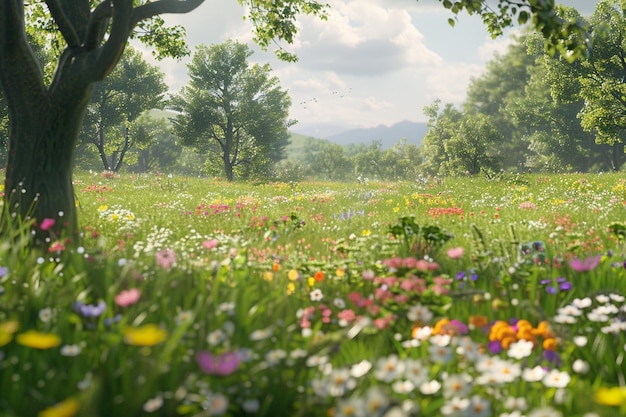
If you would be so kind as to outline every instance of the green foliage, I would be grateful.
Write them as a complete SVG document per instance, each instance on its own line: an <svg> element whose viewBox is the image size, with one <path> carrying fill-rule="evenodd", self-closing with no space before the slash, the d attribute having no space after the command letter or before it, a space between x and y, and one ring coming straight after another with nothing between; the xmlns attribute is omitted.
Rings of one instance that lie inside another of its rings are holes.
<svg viewBox="0 0 626 417"><path fill-rule="evenodd" d="M436 256L438 250L454 237L439 226L435 225L429 225L421 226L416 223L415 216L405 216L400 218L398 223L391 226L389 230L393 236L401 241L402 251L402 256L414 256L419 259Z"/></svg>
<svg viewBox="0 0 626 417"><path fill-rule="evenodd" d="M307 139L304 151L305 154L304 159L307 163L315 176L330 180L337 180L341 178L345 178L352 170L352 162L346 155L344 149L341 145L324 140L319 140Z"/></svg>
<svg viewBox="0 0 626 417"><path fill-rule="evenodd" d="M283 158L289 136L288 129L293 122L287 118L290 99L286 92L281 89L278 78L272 76L269 65L249 65L247 59L252 53L248 46L237 42L229 41L222 44L210 46L199 46L189 66L190 83L172 101L172 107L181 113L173 120L175 134L181 138L183 144L194 148L209 157L208 166L220 165L228 180L232 180L238 172L245 177L256 176L255 169L267 172L273 163Z"/></svg>

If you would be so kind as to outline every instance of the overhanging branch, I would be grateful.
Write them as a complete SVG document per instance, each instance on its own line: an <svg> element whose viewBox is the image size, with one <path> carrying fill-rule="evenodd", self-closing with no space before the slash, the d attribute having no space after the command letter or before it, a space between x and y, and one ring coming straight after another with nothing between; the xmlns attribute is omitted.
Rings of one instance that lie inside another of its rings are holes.
<svg viewBox="0 0 626 417"><path fill-rule="evenodd" d="M171 13L174 14L182 14L187 13L193 10L203 3L204 0L160 0L145 4L141 6L137 7L133 10L132 19L133 26L137 24L138 22L158 15Z"/></svg>
<svg viewBox="0 0 626 417"><path fill-rule="evenodd" d="M79 47L81 43L77 33L72 23L66 14L58 0L46 0L45 2L53 19L59 28L59 29L69 48L75 48Z"/></svg>

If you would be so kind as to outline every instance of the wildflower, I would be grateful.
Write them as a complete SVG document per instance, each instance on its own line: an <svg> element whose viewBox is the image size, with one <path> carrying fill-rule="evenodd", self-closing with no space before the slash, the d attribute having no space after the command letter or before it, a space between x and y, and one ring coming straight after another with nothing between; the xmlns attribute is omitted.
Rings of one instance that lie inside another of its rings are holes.
<svg viewBox="0 0 626 417"><path fill-rule="evenodd" d="M242 409L247 413L257 413L260 409L260 401L257 399L246 399L242 404Z"/></svg>
<svg viewBox="0 0 626 417"><path fill-rule="evenodd" d="M165 249L158 251L155 255L157 265L166 270L171 268L176 262L176 255L174 251L170 249Z"/></svg>
<svg viewBox="0 0 626 417"><path fill-rule="evenodd" d="M313 301L321 301L323 298L323 294L321 290L320 289L316 289L310 292L310 299Z"/></svg>
<svg viewBox="0 0 626 417"><path fill-rule="evenodd" d="M71 397L53 406L47 408L38 413L38 417L72 417L76 415L79 409L79 403L77 399Z"/></svg>
<svg viewBox="0 0 626 417"><path fill-rule="evenodd" d="M114 300L117 305L121 307L126 307L130 305L134 304L139 300L141 293L140 289L134 288L130 288L132 289L122 291L114 297Z"/></svg>
<svg viewBox="0 0 626 417"><path fill-rule="evenodd" d="M215 394L211 394L208 398L206 402L207 409L210 410L210 415L220 416L226 413L228 409L229 403L228 397L220 393Z"/></svg>
<svg viewBox="0 0 626 417"><path fill-rule="evenodd" d="M52 309L48 307L40 310L38 315L40 320L45 323L48 323L53 318L54 314Z"/></svg>
<svg viewBox="0 0 626 417"><path fill-rule="evenodd" d="M73 357L78 355L81 351L81 347L75 344L71 344L73 345L65 345L60 348L60 351L61 355L68 357Z"/></svg>
<svg viewBox="0 0 626 417"><path fill-rule="evenodd" d="M324 278L325 275L323 271L317 271L314 275L314 277L313 277L316 282L321 282Z"/></svg>
<svg viewBox="0 0 626 417"><path fill-rule="evenodd" d="M9 322L0 323L0 347L10 343L13 338L13 334L17 332L19 325L17 321L7 321Z"/></svg>
<svg viewBox="0 0 626 417"><path fill-rule="evenodd" d="M464 253L464 248L462 247L454 247L456 248L452 248L448 249L447 254L450 259L458 259L463 257Z"/></svg>
<svg viewBox="0 0 626 417"><path fill-rule="evenodd" d="M52 228L55 224L55 220L51 218L44 218L41 223L40 228L41 230L46 231Z"/></svg>
<svg viewBox="0 0 626 417"><path fill-rule="evenodd" d="M454 374L448 376L443 382L443 391L444 397L448 398L457 397L464 397L471 391L472 385L472 379L470 375L466 374Z"/></svg>
<svg viewBox="0 0 626 417"><path fill-rule="evenodd" d="M279 364L281 360L285 358L286 357L286 353L284 350L280 349L275 349L267 352L265 356L266 361L269 366L273 366Z"/></svg>
<svg viewBox="0 0 626 417"><path fill-rule="evenodd" d="M491 416L491 410L489 401L477 395L475 395L470 398L470 403L466 411L465 415L475 417L486 417Z"/></svg>
<svg viewBox="0 0 626 417"><path fill-rule="evenodd" d="M420 321L422 324L430 322L433 318L433 313L426 307L419 303L410 307L407 313L407 318L414 322Z"/></svg>
<svg viewBox="0 0 626 417"><path fill-rule="evenodd" d="M397 355L391 355L385 358L379 358L376 364L376 368L374 372L374 375L377 379L388 383L400 377L403 373L405 368L405 364L401 361Z"/></svg>
<svg viewBox="0 0 626 417"><path fill-rule="evenodd" d="M397 380L391 386L393 391L399 394L406 394L413 391L415 387L413 383L409 380Z"/></svg>
<svg viewBox="0 0 626 417"><path fill-rule="evenodd" d="M589 363L583 360L579 359L578 359L573 362L572 367L573 371L579 374L586 374L589 370L590 368Z"/></svg>
<svg viewBox="0 0 626 417"><path fill-rule="evenodd" d="M443 405L440 410L442 415L457 415L465 411L468 407L470 402L469 399L465 398L454 397L448 402Z"/></svg>
<svg viewBox="0 0 626 417"><path fill-rule="evenodd" d="M145 402L143 406L143 410L148 413L150 413L154 412L158 410L162 407L163 403L163 399L161 396L157 396L157 397L150 399Z"/></svg>
<svg viewBox="0 0 626 417"><path fill-rule="evenodd" d="M291 269L288 273L288 279L291 281L295 281L299 279L300 275L298 271L294 269Z"/></svg>
<svg viewBox="0 0 626 417"><path fill-rule="evenodd" d="M440 390L441 386L441 384L436 380L433 380L422 383L419 387L419 391L424 395L431 395L435 394Z"/></svg>
<svg viewBox="0 0 626 417"><path fill-rule="evenodd" d="M533 346L533 342L522 339L518 341L511 344L507 353L509 357L517 359L527 358L532 352Z"/></svg>
<svg viewBox="0 0 626 417"><path fill-rule="evenodd" d="M153 324L147 324L138 328L128 327L124 330L124 339L127 344L138 346L153 346L162 342L166 339L168 335L166 331Z"/></svg>
<svg viewBox="0 0 626 417"><path fill-rule="evenodd" d="M16 336L16 340L18 344L28 347L38 349L49 349L57 346L61 344L61 339L58 335L50 333L45 333L39 332L35 330L29 330Z"/></svg>
<svg viewBox="0 0 626 417"><path fill-rule="evenodd" d="M85 318L93 318L98 317L103 314L106 309L106 305L103 301L99 301L98 304L85 304L79 301L74 303L73 307L75 311Z"/></svg>
<svg viewBox="0 0 626 417"><path fill-rule="evenodd" d="M251 341L258 341L267 339L272 336L273 332L273 327L271 326L264 329L259 329L252 332L249 337Z"/></svg>
<svg viewBox="0 0 626 417"><path fill-rule="evenodd" d="M337 417L365 417L367 416L365 407L365 403L363 399L356 397L358 398L350 398L338 401L334 416Z"/></svg>
<svg viewBox="0 0 626 417"><path fill-rule="evenodd" d="M568 373L563 371L563 372L553 369L544 376L542 380L543 384L547 387L563 388L567 386L570 380L570 377Z"/></svg>
<svg viewBox="0 0 626 417"><path fill-rule="evenodd" d="M525 381L529 382L533 382L542 380L547 372L540 366L536 366L532 368L526 368L523 370L522 377Z"/></svg>
<svg viewBox="0 0 626 417"><path fill-rule="evenodd" d="M367 416L372 416L377 415L385 410L389 406L390 400L380 388L376 387L372 387L367 391L365 401L365 405Z"/></svg>
<svg viewBox="0 0 626 417"><path fill-rule="evenodd" d="M217 247L219 243L220 242L216 239L211 239L213 240L206 240L202 242L202 246L207 249L213 249Z"/></svg>
<svg viewBox="0 0 626 417"><path fill-rule="evenodd" d="M574 271L578 272L591 271L597 267L601 258L601 255L594 256L585 258L587 259L582 260L576 257L572 259L569 263L569 265Z"/></svg>
<svg viewBox="0 0 626 417"><path fill-rule="evenodd" d="M620 406L626 404L626 387L614 387L608 388L602 387L604 388L600 388L595 392L594 397L595 402L603 405L612 406Z"/></svg>
<svg viewBox="0 0 626 417"><path fill-rule="evenodd" d="M368 373L372 366L371 362L370 362L366 360L362 360L362 361L358 363L353 365L350 370L350 375L355 378L359 378L363 376Z"/></svg>
<svg viewBox="0 0 626 417"><path fill-rule="evenodd" d="M210 375L218 375L223 376L232 374L240 367L241 361L240 355L236 352L229 352L219 355L214 355L203 350L196 355L196 360L202 371Z"/></svg>

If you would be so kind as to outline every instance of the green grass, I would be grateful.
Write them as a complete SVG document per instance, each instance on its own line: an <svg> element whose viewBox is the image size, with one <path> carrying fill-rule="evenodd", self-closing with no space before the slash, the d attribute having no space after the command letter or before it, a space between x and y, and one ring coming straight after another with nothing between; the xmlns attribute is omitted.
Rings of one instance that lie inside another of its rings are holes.
<svg viewBox="0 0 626 417"><path fill-rule="evenodd" d="M0 246L0 416L348 416L502 416L617 416L626 412L625 358L626 352L626 251L619 235L625 215L626 183L619 175L504 176L495 180L468 178L408 183L350 183L249 184L166 176L104 176L80 172L75 181L82 235L82 246L43 254L25 250L13 241ZM589 259L588 269L574 263Z"/></svg>

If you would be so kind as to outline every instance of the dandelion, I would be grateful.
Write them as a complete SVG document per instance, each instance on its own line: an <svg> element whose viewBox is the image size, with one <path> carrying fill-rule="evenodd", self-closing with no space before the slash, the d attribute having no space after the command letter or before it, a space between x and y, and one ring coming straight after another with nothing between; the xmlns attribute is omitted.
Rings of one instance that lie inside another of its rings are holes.
<svg viewBox="0 0 626 417"><path fill-rule="evenodd" d="M124 328L124 340L127 344L137 346L153 346L162 342L168 337L168 333L154 324L147 324L136 328L130 327Z"/></svg>
<svg viewBox="0 0 626 417"><path fill-rule="evenodd" d="M48 307L48 308L41 309L38 314L40 320L45 323L49 323L53 317L54 315L53 311L52 309Z"/></svg>
<svg viewBox="0 0 626 417"><path fill-rule="evenodd" d="M18 344L28 347L43 350L53 348L61 344L61 339L58 335L50 333L45 333L39 332L35 330L31 330L17 335L16 340Z"/></svg>
<svg viewBox="0 0 626 417"><path fill-rule="evenodd" d="M117 305L121 307L127 307L130 305L135 304L139 300L141 293L140 289L134 288L130 288L132 289L122 291L114 297L114 300Z"/></svg>
<svg viewBox="0 0 626 417"><path fill-rule="evenodd" d="M229 375L237 371L241 363L241 356L236 352L229 352L219 355L214 355L203 350L196 355L196 360L202 371L210 375L218 375L222 376Z"/></svg>
<svg viewBox="0 0 626 417"><path fill-rule="evenodd" d="M75 416L78 412L79 408L79 403L77 399L71 397L53 406L47 408L38 413L38 417L71 417Z"/></svg>

